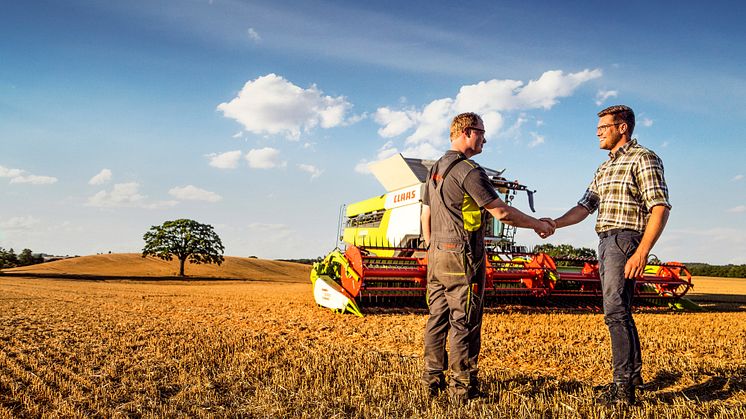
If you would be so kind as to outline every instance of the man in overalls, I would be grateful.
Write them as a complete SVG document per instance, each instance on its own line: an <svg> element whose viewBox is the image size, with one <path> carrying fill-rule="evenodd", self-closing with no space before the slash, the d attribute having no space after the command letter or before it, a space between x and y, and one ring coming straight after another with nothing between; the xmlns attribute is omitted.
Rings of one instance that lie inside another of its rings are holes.
<svg viewBox="0 0 746 419"><path fill-rule="evenodd" d="M435 396L448 387L450 396L457 401L463 403L481 394L477 377L477 364L481 343L481 331L485 277L485 256L484 241L487 212L502 222L519 227L531 228L545 238L554 232L553 222L538 220L508 205L498 197L485 171L469 158L480 153L485 142L485 128L481 117L474 113L463 113L453 119L450 130L451 149L432 166L423 196L423 208L421 216L423 237L428 248L427 299L430 313L425 330L424 345L424 370L422 381L431 396ZM450 387L446 383L445 372L449 368L451 372ZM450 355L446 351L446 338L450 341Z"/></svg>

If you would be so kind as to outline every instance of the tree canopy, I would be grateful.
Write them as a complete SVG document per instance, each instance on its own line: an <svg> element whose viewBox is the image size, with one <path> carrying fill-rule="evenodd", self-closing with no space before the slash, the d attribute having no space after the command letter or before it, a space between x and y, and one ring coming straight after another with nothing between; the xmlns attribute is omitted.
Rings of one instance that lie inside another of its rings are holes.
<svg viewBox="0 0 746 419"><path fill-rule="evenodd" d="M547 254L554 258L589 258L596 259L596 252L594 249L582 247L576 248L568 244L553 245L548 243L534 247L534 252L539 252Z"/></svg>
<svg viewBox="0 0 746 419"><path fill-rule="evenodd" d="M171 221L167 221L159 226L152 226L148 232L143 236L145 243L141 257L152 256L169 261L176 257L180 262L179 276L184 276L184 264L188 259L191 263L200 264L204 263L221 265L224 259L223 257L224 247L219 237L211 225L204 224L188 219L179 219Z"/></svg>
<svg viewBox="0 0 746 419"><path fill-rule="evenodd" d="M44 261L42 255L38 254L35 255L30 249L23 249L21 253L18 256L13 249L6 250L0 246L0 269L24 266L41 263Z"/></svg>

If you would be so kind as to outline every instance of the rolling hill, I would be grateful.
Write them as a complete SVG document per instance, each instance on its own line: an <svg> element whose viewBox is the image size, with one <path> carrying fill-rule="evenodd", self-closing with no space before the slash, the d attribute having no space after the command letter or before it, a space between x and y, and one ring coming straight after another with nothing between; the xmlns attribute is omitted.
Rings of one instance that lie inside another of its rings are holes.
<svg viewBox="0 0 746 419"><path fill-rule="evenodd" d="M124 253L122 254L106 254L77 257L39 264L2 270L2 274L55 277L103 278L107 279L126 278L169 278L178 279L178 260L166 261L151 257L142 258L139 253ZM213 279L257 280L291 282L308 282L310 266L297 263L249 258L233 257L227 256L221 266L210 264L196 264L186 263L185 270L187 278L202 279Z"/></svg>

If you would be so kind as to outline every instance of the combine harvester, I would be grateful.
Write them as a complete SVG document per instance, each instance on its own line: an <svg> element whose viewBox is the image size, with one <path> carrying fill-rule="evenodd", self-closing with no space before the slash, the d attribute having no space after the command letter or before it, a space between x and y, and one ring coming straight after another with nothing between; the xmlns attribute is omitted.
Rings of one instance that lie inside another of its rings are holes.
<svg viewBox="0 0 746 419"><path fill-rule="evenodd" d="M434 161L406 158L398 154L387 159L369 164L371 171L385 188L388 193L341 207L338 235L342 243L320 262L314 264L311 274L315 301L320 305L339 312L347 312L362 316L360 307L385 305L392 306L424 305L427 279L427 253L423 245L420 226L421 198L428 172ZM514 239L516 228L502 223L489 216L486 237L486 276L485 299L494 304L502 302L544 304L567 306L597 306L602 299L597 259L555 259L544 253L529 253L525 247L515 245ZM692 303L681 299L692 286L690 272L679 262L646 266L644 277L636 282L635 303L639 305L669 306L681 309ZM530 207L533 212L533 192L524 185L506 180L500 171L485 169L500 197L510 205L518 192L527 192Z"/></svg>

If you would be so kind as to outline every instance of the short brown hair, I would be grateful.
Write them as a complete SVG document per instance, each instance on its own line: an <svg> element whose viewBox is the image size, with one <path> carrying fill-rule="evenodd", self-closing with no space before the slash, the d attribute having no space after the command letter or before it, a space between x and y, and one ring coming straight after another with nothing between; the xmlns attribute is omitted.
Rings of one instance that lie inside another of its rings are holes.
<svg viewBox="0 0 746 419"><path fill-rule="evenodd" d="M468 127L473 127L483 120L478 114L471 112L466 113L462 113L454 117L451 123L450 130L450 139L452 140L457 137L462 131Z"/></svg>
<svg viewBox="0 0 746 419"><path fill-rule="evenodd" d="M635 125L635 118L634 111L630 107L623 105L615 105L606 108L598 113L598 118L602 117L606 115L613 115L616 122L623 122L627 124L630 137L634 131Z"/></svg>

